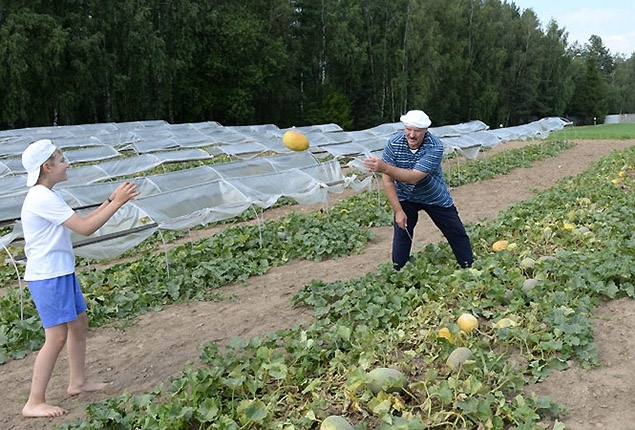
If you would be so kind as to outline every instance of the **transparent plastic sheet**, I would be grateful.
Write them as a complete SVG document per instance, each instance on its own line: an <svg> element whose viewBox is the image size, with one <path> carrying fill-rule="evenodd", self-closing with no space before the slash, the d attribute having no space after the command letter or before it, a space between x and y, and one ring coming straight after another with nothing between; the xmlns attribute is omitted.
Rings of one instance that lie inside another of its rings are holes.
<svg viewBox="0 0 635 430"><path fill-rule="evenodd" d="M272 164L275 167L276 171L284 171L298 168L302 168L316 165L318 164L316 158L308 151L304 151L300 152L295 152L286 154L282 154L274 157L268 157L264 158L267 162Z"/></svg>
<svg viewBox="0 0 635 430"><path fill-rule="evenodd" d="M249 178L232 179L227 180L243 193L251 198L253 204L263 208L267 208L273 205L282 197L290 198L301 204L308 205L328 202L328 192L340 192L346 183L338 161L332 161L289 171L278 172Z"/></svg>
<svg viewBox="0 0 635 430"><path fill-rule="evenodd" d="M95 260L107 260L118 257L135 246L139 244L155 233L158 229L157 226L139 231L126 231L124 236L118 236L107 240L103 240L87 245L82 245L82 243L76 243L74 249L75 254L78 256Z"/></svg>
<svg viewBox="0 0 635 430"><path fill-rule="evenodd" d="M157 192L151 192L140 187L138 179L134 181L142 196L147 196L169 191L190 186L197 183L203 183L221 179L221 175L215 170L209 166L202 166L180 171L176 171L158 175L153 175L143 178L146 182L153 184L156 188Z"/></svg>
<svg viewBox="0 0 635 430"><path fill-rule="evenodd" d="M76 210L84 208L94 208L102 204L122 181L118 181L75 186L66 188L62 187L56 187L56 189L70 206ZM22 205L28 190L24 191L10 195L0 196L0 224L9 224L19 219ZM139 178L133 181L142 195L153 195L162 192L154 183L147 178Z"/></svg>
<svg viewBox="0 0 635 430"><path fill-rule="evenodd" d="M64 155L71 165L74 163L90 162L101 161L121 157L121 153L111 146L105 145L100 145L96 146L90 146L80 149L73 149L64 151ZM10 158L2 159L0 162L0 166L4 165L8 167L9 171L5 174L27 174L21 162L21 157L12 157ZM0 170L0 176L4 176Z"/></svg>
<svg viewBox="0 0 635 430"><path fill-rule="evenodd" d="M249 160L243 160L235 162L220 164L209 166L223 178L238 178L259 175L269 173L293 170L295 169L318 164L318 161L308 152L303 151L285 156L283 155L275 157L261 157Z"/></svg>
<svg viewBox="0 0 635 430"><path fill-rule="evenodd" d="M472 146L463 146L451 148L453 149L464 157L467 158L472 159L476 159L481 149L481 145L476 144Z"/></svg>
<svg viewBox="0 0 635 430"><path fill-rule="evenodd" d="M198 167L195 168L136 178L132 180L144 197L219 179L235 177L240 178L275 172L281 172L305 167L319 165L318 160L309 152L304 151L273 156ZM127 171L133 167L133 159L129 159L122 168L112 163L103 163L97 166L90 166L86 169L82 168L70 168L68 174L69 180L56 185L56 189L64 195L66 201L74 208L101 204L121 182L121 180L106 182L92 182L95 177L114 177L117 171ZM20 191L5 195L0 195L0 222L13 220L19 218L22 203L28 190L21 184ZM83 185L81 179L90 183ZM105 168L110 168L110 173L105 172Z"/></svg>
<svg viewBox="0 0 635 430"><path fill-rule="evenodd" d="M482 148L493 148L502 143L516 140L539 139L546 139L552 131L560 130L572 123L559 117L551 117L523 125L512 127L493 129L484 129L484 124L479 121L473 121L455 126L447 126L436 128L431 127L430 132L438 136L444 147L445 156L457 152L467 158L475 159ZM367 153L361 153L347 164L350 167L362 170L362 161L369 153L376 156L381 156L381 151L369 147Z"/></svg>
<svg viewBox="0 0 635 430"><path fill-rule="evenodd" d="M345 132L336 132L326 133L312 132L308 132L304 135L306 135L310 142L312 147L317 147L324 150L326 146L350 143L353 141L351 135Z"/></svg>
<svg viewBox="0 0 635 430"><path fill-rule="evenodd" d="M69 149L64 151L72 162L95 161L93 165L68 168L68 180L55 186L75 210L91 210L102 203L121 182L123 177L132 177L142 195L128 204L91 238L74 237L78 255L99 259L116 257L137 244L158 229L180 230L232 218L255 207L270 208L283 196L303 204L327 203L329 193L340 193L347 187L357 190L371 188L374 176L360 180L354 175L344 177L339 160L350 158L349 167L363 171L362 160L369 155L380 156L387 139L404 127L401 123L384 124L365 130L345 132L336 124L315 125L293 128L306 134L312 144L310 150L297 153L287 149L281 141L284 130L270 124L264 125L225 127L215 122L170 125L163 121L140 121L125 123L92 124L81 126L45 127L0 132L0 223L13 225L13 232L2 237L3 244L19 241L21 234L19 219L22 202L27 191L19 157L26 145L39 138L51 138L57 144ZM546 118L526 125L491 130L479 121L440 127L430 127L430 131L440 137L446 154L457 152L468 158L475 158L482 147L492 147L510 140L541 139L570 123L560 118ZM237 161L207 165L173 172L143 176L143 172L174 162L201 160L207 161L221 154L233 156Z"/></svg>
<svg viewBox="0 0 635 430"><path fill-rule="evenodd" d="M201 149L185 149L176 151L160 152L149 154L142 154L137 156L122 158L97 164L77 167L69 167L68 180L58 186L67 187L78 185L110 180L124 176L132 176L165 164L183 161L208 160L213 158L208 152ZM0 177L0 195L23 191L26 183L26 174Z"/></svg>
<svg viewBox="0 0 635 430"><path fill-rule="evenodd" d="M328 147L328 154L333 156L339 159L354 156L361 154L368 155L371 151L380 150L385 146L387 139L386 137L375 137L373 138L369 138L356 142L346 143L334 145Z"/></svg>
<svg viewBox="0 0 635 430"><path fill-rule="evenodd" d="M437 127L431 127L430 131L441 138L446 137L460 136L486 130L490 128L484 123L481 121L475 120L464 123L454 125L450 125Z"/></svg>
<svg viewBox="0 0 635 430"><path fill-rule="evenodd" d="M6 160L4 161L0 161L0 176L6 176L14 172L11 165L6 161L10 160Z"/></svg>
<svg viewBox="0 0 635 430"><path fill-rule="evenodd" d="M24 191L26 186L26 175L10 175L6 176L0 177L0 198L4 195L18 193Z"/></svg>
<svg viewBox="0 0 635 430"><path fill-rule="evenodd" d="M269 148L261 143L253 142L243 142L238 145L224 145L219 148L226 154L230 156L239 157L254 157L259 155L267 151Z"/></svg>
<svg viewBox="0 0 635 430"><path fill-rule="evenodd" d="M158 225L151 220L142 210L133 204L125 204L111 217L108 222L89 237L84 236L74 233L70 234L74 246L75 254L84 257L99 260L114 258L135 246L150 236L158 229ZM80 210L77 214L82 215L85 210Z"/></svg>
<svg viewBox="0 0 635 430"><path fill-rule="evenodd" d="M337 160L330 160L332 161L321 163L313 166L309 166L299 169L304 173L326 186L331 186L339 184L345 179L339 163Z"/></svg>
<svg viewBox="0 0 635 430"><path fill-rule="evenodd" d="M273 206L283 195L305 205L328 202L328 192L342 192L347 183L336 160L326 163L287 171L241 178L223 179L158 193L152 181L140 181L140 187L148 190L150 195L131 201L115 214L111 220L88 239L76 234L72 236L78 255L98 259L106 259L113 258L135 246L158 229L176 230L187 229L235 217L253 206L265 208ZM78 198L76 193L71 193L72 189L59 190L67 201L76 205L101 204L97 202ZM115 237L108 237L119 232L132 231L152 224L154 228ZM91 186L93 192L98 192L98 186L104 187L101 193L109 192L114 184L98 184ZM15 230L7 240L12 241L21 235L19 230ZM290 172L294 180L288 180ZM86 241L94 243L85 246ZM80 214L88 209L79 210Z"/></svg>
<svg viewBox="0 0 635 430"><path fill-rule="evenodd" d="M213 144L210 138L199 133L197 136L188 136L172 137L153 140L148 140L131 144L129 148L140 154L173 149L182 148L205 147Z"/></svg>
<svg viewBox="0 0 635 430"><path fill-rule="evenodd" d="M101 228L89 237L71 233L75 254L82 257L100 260L109 259L119 256L152 235L159 227L154 223L137 208L126 205ZM0 237L0 243L4 248L10 245L23 246L23 235L21 223L17 221L9 234ZM9 260L19 263L25 261L25 255L11 255Z"/></svg>
<svg viewBox="0 0 635 430"><path fill-rule="evenodd" d="M157 223L160 229L175 230L187 229L199 225L203 225L231 218L240 214L252 206L252 201L234 186L224 180L219 180L213 182L203 183L162 193L154 196L139 198L133 202L134 205L144 211L150 219Z"/></svg>
<svg viewBox="0 0 635 430"><path fill-rule="evenodd" d="M351 185L351 188L357 191L370 190L372 189L372 185L375 178L374 176L369 176L360 181L356 180L352 181L350 187Z"/></svg>
<svg viewBox="0 0 635 430"><path fill-rule="evenodd" d="M21 192L8 195L0 196L0 225L4 225L9 224L19 219L22 205L26 195L26 191Z"/></svg>
<svg viewBox="0 0 635 430"><path fill-rule="evenodd" d="M13 230L9 233L0 237L0 245L4 248L6 248L13 242L17 239L21 237L21 228L17 228L17 226L15 226Z"/></svg>
<svg viewBox="0 0 635 430"><path fill-rule="evenodd" d="M13 156L15 157L19 157L29 143L38 140L27 134L13 134L16 132L10 131L8 132L4 131L0 131L0 158Z"/></svg>
<svg viewBox="0 0 635 430"><path fill-rule="evenodd" d="M272 206L282 197L287 197L293 199L301 204L312 204L320 202L326 203L328 199L326 195L326 191L319 182L309 175L298 170L290 181L287 173L277 173L258 176L256 181L251 178L233 179L229 181L230 183L244 194L250 196L251 203L262 208L267 208Z"/></svg>
<svg viewBox="0 0 635 430"><path fill-rule="evenodd" d="M231 157L246 159L256 158L267 152L284 153L289 151L281 142L284 132L273 125L233 127L222 127L216 123L174 126L163 122L139 122L141 123L104 124L103 129L88 138L66 135L70 133L84 134L89 133L81 126L71 126L57 129L49 127L41 128L56 136L55 143L61 142L64 147L81 144L83 148L76 151L68 151L70 162L97 161L117 157L117 151L100 148L111 132L120 137L126 127L133 129L124 139L134 141L120 150L132 150L138 155L100 164L102 170L93 168L79 173L76 177L86 178L85 182L103 181L128 174L142 172L164 163L187 160L207 159L219 154L225 154ZM431 132L440 137L448 155L458 149L476 146L493 147L504 141L533 138L546 138L549 132L563 128L568 122L560 118L547 118L524 125L490 130L480 121L472 121L461 124L430 128ZM296 128L305 132L311 143L311 152L325 152L335 157L346 157L365 154L383 144L392 134L401 129L401 123L391 123L360 131L344 132L338 127L328 125L324 127L314 126ZM11 141L20 138L16 130L12 135L5 135L0 154L10 152L15 159L0 157L0 163L11 170L7 173L0 173L0 193L9 193L19 191L21 181L16 181L12 174L23 172L18 156L30 141L23 138L18 146ZM30 132L29 137L33 139L44 134L41 130L25 129ZM4 147L11 147L11 151L4 151ZM205 152L202 147L208 148Z"/></svg>

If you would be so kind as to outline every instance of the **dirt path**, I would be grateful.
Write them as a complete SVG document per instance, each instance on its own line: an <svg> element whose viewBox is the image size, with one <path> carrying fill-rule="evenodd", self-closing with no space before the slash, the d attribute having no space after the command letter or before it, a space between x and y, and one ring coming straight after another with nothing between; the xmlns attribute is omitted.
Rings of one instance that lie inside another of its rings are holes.
<svg viewBox="0 0 635 430"><path fill-rule="evenodd" d="M133 326L120 330L111 328L92 330L88 342L87 364L90 379L113 381L105 392L81 395L70 399L65 393L68 370L66 358L61 356L49 387L48 400L71 411L68 415L55 419L22 419L20 411L27 397L35 354L0 366L0 383L3 401L0 417L0 428L5 430L51 428L56 423L70 422L82 417L84 408L89 403L128 391L139 395L181 371L185 363L197 361L201 344L206 341L213 341L223 345L237 335L246 338L265 335L280 328L287 328L311 319L311 313L306 309L292 308L290 300L300 287L316 279L327 281L345 280L377 270L378 265L390 259L391 228L375 228L376 238L367 246L365 254L321 262L292 261L282 267L274 268L265 275L249 279L246 284L233 284L222 288L223 293L236 296L236 300L213 303L193 303L169 306L160 311L145 315ZM528 391L534 391L541 395L551 395L554 400L567 406L571 413L564 421L568 428L579 430L614 429L635 429L635 409L633 405L635 390L635 362L631 358L635 351L635 340L631 335L635 326L635 304L630 300L617 300L600 307L596 315L596 336L602 367L586 372L575 367L555 374L539 385L528 387ZM580 174L593 161L612 151L635 145L635 140L625 141L583 141L557 157L543 160L528 168L518 169L503 177L457 187L452 193L462 218L468 224L494 217L510 205L533 196L537 191L551 186L562 177ZM442 239L437 230L424 218L417 228L414 245L419 247ZM266 212L266 218L278 216L289 208ZM499 149L507 149L513 146L504 144Z"/></svg>

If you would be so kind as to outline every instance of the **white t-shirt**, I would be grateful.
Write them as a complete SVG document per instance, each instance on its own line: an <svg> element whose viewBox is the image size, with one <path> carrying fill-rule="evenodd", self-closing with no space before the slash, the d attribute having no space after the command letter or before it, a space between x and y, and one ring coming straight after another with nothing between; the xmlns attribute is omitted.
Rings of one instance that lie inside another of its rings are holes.
<svg viewBox="0 0 635 430"><path fill-rule="evenodd" d="M67 204L59 193L42 185L34 185L28 192L22 207L21 218L25 242L25 252L27 259L24 280L31 281L49 279L73 273L75 269L75 258L71 238L71 231L62 224L74 214L73 209Z"/></svg>

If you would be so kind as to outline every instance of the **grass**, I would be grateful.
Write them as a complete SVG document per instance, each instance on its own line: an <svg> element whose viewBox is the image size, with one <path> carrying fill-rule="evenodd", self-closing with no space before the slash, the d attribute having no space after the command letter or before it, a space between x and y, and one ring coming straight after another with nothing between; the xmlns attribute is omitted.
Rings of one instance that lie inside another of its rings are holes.
<svg viewBox="0 0 635 430"><path fill-rule="evenodd" d="M596 140L605 139L620 140L635 139L635 123L621 123L617 124L606 124L591 126L580 126L582 127L571 126L551 133L550 138L566 140L569 139L583 139Z"/></svg>

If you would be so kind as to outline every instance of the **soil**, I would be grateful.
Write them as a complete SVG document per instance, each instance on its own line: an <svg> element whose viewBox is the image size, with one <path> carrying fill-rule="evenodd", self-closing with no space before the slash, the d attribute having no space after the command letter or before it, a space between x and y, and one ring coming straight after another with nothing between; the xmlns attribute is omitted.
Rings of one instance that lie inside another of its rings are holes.
<svg viewBox="0 0 635 430"><path fill-rule="evenodd" d="M87 350L87 369L90 380L112 382L104 391L69 397L66 393L68 367L65 355L60 356L47 393L47 400L70 411L67 415L57 418L24 419L19 415L28 395L35 352L23 359L10 361L0 367L0 385L2 393L2 406L0 410L0 429L52 429L55 424L72 422L83 416L85 407L90 403L126 392L138 394L151 390L180 372L188 362L196 362L204 341L217 342L221 347L237 336L247 339L310 321L312 316L310 309L293 307L290 300L300 287L318 278L328 282L353 278L377 270L379 264L390 259L392 227L373 229L376 235L363 254L322 262L292 261L282 267L273 268L266 275L250 278L247 282L224 286L221 292L236 299L219 302L198 302L167 306L161 310L144 315L123 328L96 328L90 330ZM558 418L568 429L585 430L610 429L635 429L635 362L632 358L635 353L635 301L624 299L607 302L597 308L594 317L595 335L601 366L585 371L575 363L566 371L554 372L544 382L528 386L525 392L548 396L568 409L568 413ZM635 145L635 141L582 141L557 157L541 160L530 167L517 169L502 177L453 188L452 194L463 221L467 223L482 222L492 218L512 204L526 199L551 186L561 178L581 173L594 161L614 150L619 150ZM443 239L425 216L416 228L415 247ZM280 208L264 212L265 219L275 219L290 210L310 211L320 207ZM532 142L508 142L484 155L526 144ZM353 192L348 190L340 195L334 195L332 202ZM206 231L196 231L197 236Z"/></svg>

